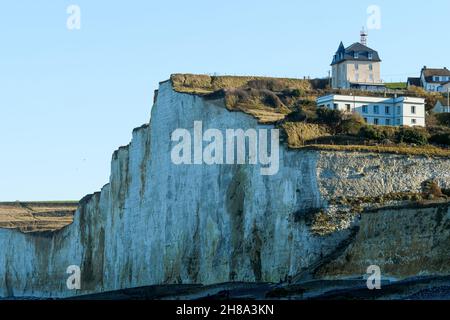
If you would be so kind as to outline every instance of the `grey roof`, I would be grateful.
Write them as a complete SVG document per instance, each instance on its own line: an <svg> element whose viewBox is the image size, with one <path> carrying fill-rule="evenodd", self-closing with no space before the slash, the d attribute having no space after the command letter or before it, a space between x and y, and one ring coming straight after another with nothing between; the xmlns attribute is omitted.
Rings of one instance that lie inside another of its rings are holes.
<svg viewBox="0 0 450 320"><path fill-rule="evenodd" d="M450 70L449 70L446 68L439 69L435 68L429 68L425 67L422 69L422 73L424 76L426 81L430 83L437 83L444 84L448 82L447 80L443 81L434 81L434 76L450 76Z"/></svg>
<svg viewBox="0 0 450 320"><path fill-rule="evenodd" d="M333 58L332 65L345 61L367 61L380 62L381 60L379 56L378 52L360 43L354 43L346 49L341 41L339 48ZM368 58L370 53L372 55L372 59ZM358 55L355 57L355 53Z"/></svg>

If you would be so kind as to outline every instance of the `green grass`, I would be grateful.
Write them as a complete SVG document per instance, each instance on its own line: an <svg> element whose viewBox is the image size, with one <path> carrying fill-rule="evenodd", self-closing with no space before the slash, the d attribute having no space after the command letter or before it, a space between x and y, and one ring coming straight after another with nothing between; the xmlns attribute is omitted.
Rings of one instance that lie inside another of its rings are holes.
<svg viewBox="0 0 450 320"><path fill-rule="evenodd" d="M386 88L394 90L406 90L408 87L406 82L394 82L392 83L386 83Z"/></svg>

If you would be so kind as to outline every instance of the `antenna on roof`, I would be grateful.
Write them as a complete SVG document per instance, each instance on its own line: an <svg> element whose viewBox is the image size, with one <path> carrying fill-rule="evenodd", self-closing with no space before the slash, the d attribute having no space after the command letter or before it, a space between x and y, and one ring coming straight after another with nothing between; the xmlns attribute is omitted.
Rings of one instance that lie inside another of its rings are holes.
<svg viewBox="0 0 450 320"><path fill-rule="evenodd" d="M367 46L367 44L368 32L366 31L364 25L360 33L360 43L366 46Z"/></svg>

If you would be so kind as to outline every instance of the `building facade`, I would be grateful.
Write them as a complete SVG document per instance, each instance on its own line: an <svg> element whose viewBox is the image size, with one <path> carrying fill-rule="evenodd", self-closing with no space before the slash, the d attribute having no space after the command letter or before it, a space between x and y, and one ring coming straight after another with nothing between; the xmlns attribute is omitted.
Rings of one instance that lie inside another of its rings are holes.
<svg viewBox="0 0 450 320"><path fill-rule="evenodd" d="M317 98L317 107L326 107L330 109L339 110L350 113L357 113L361 115L368 124L391 126L414 126L425 127L425 99L412 97L398 97L394 98L376 97L341 95L333 94Z"/></svg>
<svg viewBox="0 0 450 320"><path fill-rule="evenodd" d="M332 87L335 89L352 89L350 88L365 90L383 90L385 87L381 80L381 60L378 54L378 52L360 43L355 43L346 49L341 41L339 48L334 56L331 66L332 68Z"/></svg>
<svg viewBox="0 0 450 320"><path fill-rule="evenodd" d="M447 92L449 87L450 81L450 71L445 67L441 69L431 68L427 68L426 66L421 70L420 81L421 85L426 91L435 92Z"/></svg>
<svg viewBox="0 0 450 320"><path fill-rule="evenodd" d="M433 110L434 113L450 113L450 102L447 100L449 99L441 99L443 100L438 100Z"/></svg>

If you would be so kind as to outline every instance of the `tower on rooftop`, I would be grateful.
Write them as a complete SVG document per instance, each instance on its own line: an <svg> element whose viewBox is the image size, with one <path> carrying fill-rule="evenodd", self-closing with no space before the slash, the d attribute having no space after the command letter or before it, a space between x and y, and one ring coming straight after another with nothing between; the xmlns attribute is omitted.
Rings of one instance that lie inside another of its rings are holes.
<svg viewBox="0 0 450 320"><path fill-rule="evenodd" d="M360 33L360 43L365 46L367 46L368 33L363 25L361 32Z"/></svg>

